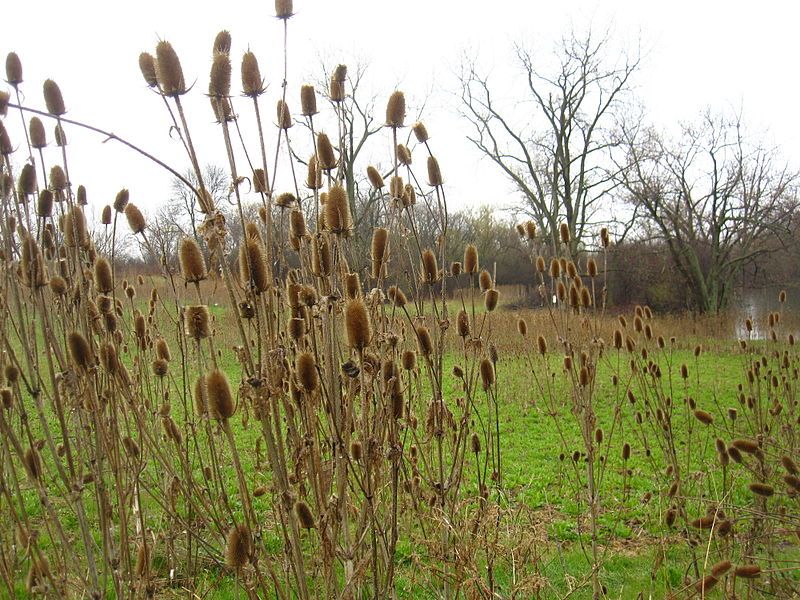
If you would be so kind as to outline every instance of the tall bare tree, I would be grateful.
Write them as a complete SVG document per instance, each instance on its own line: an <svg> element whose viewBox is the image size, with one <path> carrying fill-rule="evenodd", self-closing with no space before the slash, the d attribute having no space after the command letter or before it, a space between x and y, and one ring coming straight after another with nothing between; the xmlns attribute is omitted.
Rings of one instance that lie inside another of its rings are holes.
<svg viewBox="0 0 800 600"><path fill-rule="evenodd" d="M730 118L706 112L697 123L683 125L676 139L670 139L651 128L635 131L624 129L628 150L626 163L630 168L620 170L620 180L631 202L642 212L645 233L666 243L675 266L682 276L694 307L701 312L716 312L728 306L736 277L744 267L765 256L796 242L792 233L798 210L797 190L798 174L783 161L776 151L747 136L739 116Z"/></svg>
<svg viewBox="0 0 800 600"><path fill-rule="evenodd" d="M520 45L515 46L516 58L525 82L490 81L489 76L479 73L474 61L465 65L461 75L462 112L473 128L468 139L504 173L522 195L521 211L534 219L550 242L554 254L559 244L559 228L562 221L570 228L570 252L577 253L588 234L605 195L616 186L615 173L609 170L608 154L620 143L615 128L625 111L630 89L630 79L639 65L639 58L622 54L610 58L611 43L608 37L597 38L590 32L581 37L573 33L562 39L555 51L556 67L551 73L541 69L537 57ZM514 89L513 103L508 100L506 90Z"/></svg>

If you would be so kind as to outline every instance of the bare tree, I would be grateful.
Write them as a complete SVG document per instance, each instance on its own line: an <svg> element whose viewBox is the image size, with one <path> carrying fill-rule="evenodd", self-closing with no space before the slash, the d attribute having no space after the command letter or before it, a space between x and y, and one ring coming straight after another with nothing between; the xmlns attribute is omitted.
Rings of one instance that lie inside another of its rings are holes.
<svg viewBox="0 0 800 600"><path fill-rule="evenodd" d="M640 209L645 220L643 230L647 236L659 239L666 243L675 266L685 282L693 307L702 312L715 312L727 307L736 277L745 266L794 242L791 226L798 207L796 189L798 173L788 167L775 150L747 137L739 116L728 118L706 112L698 123L683 125L678 139L669 139L650 128L638 131L624 130L627 140L629 169L620 170L620 180L633 204Z"/></svg>
<svg viewBox="0 0 800 600"><path fill-rule="evenodd" d="M556 51L557 68L553 74L540 70L536 57L519 45L515 46L517 60L522 69L525 84L489 81L489 77L479 73L474 61L465 66L461 75L462 113L473 127L468 139L504 173L522 195L521 211L534 219L556 253L559 243L559 227L562 222L567 224L571 238L569 250L575 254L588 234L605 195L616 186L615 173L609 170L608 154L619 144L614 128L624 112L631 77L639 65L639 59L622 54L614 61L609 61L610 40L606 37L597 40L591 32L580 38L573 32L562 40ZM512 105L503 100L500 90L512 88L525 96Z"/></svg>

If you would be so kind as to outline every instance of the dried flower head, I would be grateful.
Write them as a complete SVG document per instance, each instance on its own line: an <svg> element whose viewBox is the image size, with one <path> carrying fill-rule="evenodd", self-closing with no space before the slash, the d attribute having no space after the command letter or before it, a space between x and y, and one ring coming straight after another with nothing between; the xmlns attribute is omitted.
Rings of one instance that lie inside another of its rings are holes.
<svg viewBox="0 0 800 600"><path fill-rule="evenodd" d="M386 112L386 125L390 127L396 128L404 126L404 122L406 110L405 98L403 92L399 91L395 91L391 95L387 103Z"/></svg>

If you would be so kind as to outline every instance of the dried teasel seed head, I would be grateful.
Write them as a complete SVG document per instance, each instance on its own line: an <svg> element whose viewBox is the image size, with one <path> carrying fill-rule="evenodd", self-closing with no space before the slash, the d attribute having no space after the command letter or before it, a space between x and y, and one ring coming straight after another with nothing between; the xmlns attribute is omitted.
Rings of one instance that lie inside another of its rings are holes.
<svg viewBox="0 0 800 600"><path fill-rule="evenodd" d="M357 462L361 462L363 452L362 451L362 444L357 440L353 440L350 445L350 455L353 461Z"/></svg>
<svg viewBox="0 0 800 600"><path fill-rule="evenodd" d="M295 368L298 384L307 392L311 392L317 389L319 385L319 381L315 358L310 352L303 352L298 355L295 362Z"/></svg>
<svg viewBox="0 0 800 600"><path fill-rule="evenodd" d="M587 272L588 276L592 278L596 277L598 273L598 269L597 264L593 257L590 257L587 261Z"/></svg>
<svg viewBox="0 0 800 600"><path fill-rule="evenodd" d="M463 269L462 267L462 263L459 261L455 261L451 263L450 272L451 275L457 277L461 274Z"/></svg>
<svg viewBox="0 0 800 600"><path fill-rule="evenodd" d="M219 53L228 54L231 48L232 40L230 32L226 30L221 30L216 36L213 44L212 51L214 53Z"/></svg>
<svg viewBox="0 0 800 600"><path fill-rule="evenodd" d="M362 288L360 278L357 272L347 273L345 277L345 291L347 299L354 299L361 296Z"/></svg>
<svg viewBox="0 0 800 600"><path fill-rule="evenodd" d="M254 53L248 51L243 56L241 64L241 77L243 94L254 99L264 93L265 89L263 80L261 76L257 59Z"/></svg>
<svg viewBox="0 0 800 600"><path fill-rule="evenodd" d="M313 85L301 85L300 95L301 105L301 113L305 116L310 117L318 113L316 98L316 93Z"/></svg>
<svg viewBox="0 0 800 600"><path fill-rule="evenodd" d="M210 336L210 317L208 307L204 305L196 305L194 306L186 306L184 310L184 324L187 335L196 340L200 340Z"/></svg>
<svg viewBox="0 0 800 600"><path fill-rule="evenodd" d="M220 370L215 368L204 377L207 402L210 415L217 420L224 421L228 419L233 415L235 408L232 391L227 376Z"/></svg>
<svg viewBox="0 0 800 600"><path fill-rule="evenodd" d="M338 234L348 234L352 228L352 220L349 201L347 193L344 187L338 184L331 187L328 194L328 198L325 204L325 223L327 228L332 232Z"/></svg>
<svg viewBox="0 0 800 600"><path fill-rule="evenodd" d="M774 493L774 488L770 485L764 483L758 482L754 482L748 485L751 492L759 496L766 497L771 497Z"/></svg>
<svg viewBox="0 0 800 600"><path fill-rule="evenodd" d="M428 182L431 187L439 187L443 185L443 180L440 167L437 159L433 156L428 156L427 161Z"/></svg>
<svg viewBox="0 0 800 600"><path fill-rule="evenodd" d="M226 98L230 96L231 76L231 62L228 53L215 53L213 58L210 73L208 96L215 98Z"/></svg>
<svg viewBox="0 0 800 600"><path fill-rule="evenodd" d="M392 286L388 289L388 293L387 295L390 301L398 308L403 308L407 302L407 298L403 291L397 286Z"/></svg>
<svg viewBox="0 0 800 600"><path fill-rule="evenodd" d="M157 358L152 362L151 367L153 374L157 377L163 377L167 375L168 369L168 361L161 358ZM178 436L174 435L171 437L175 438Z"/></svg>
<svg viewBox="0 0 800 600"><path fill-rule="evenodd" d="M87 193L85 186L79 185L76 192L76 200L79 205L84 206L88 205Z"/></svg>
<svg viewBox="0 0 800 600"><path fill-rule="evenodd" d="M61 91L57 83L51 79L46 79L43 85L43 93L47 110L51 115L60 116L66 113L65 105Z"/></svg>
<svg viewBox="0 0 800 600"><path fill-rule="evenodd" d="M330 247L330 243L326 235L319 234L312 239L312 272L318 277L324 277L330 275L332 267L332 260Z"/></svg>
<svg viewBox="0 0 800 600"><path fill-rule="evenodd" d="M420 325L415 328L418 350L421 355L428 358L433 352L433 342L429 331L427 327Z"/></svg>
<svg viewBox="0 0 800 600"><path fill-rule="evenodd" d="M492 362L488 359L483 359L480 364L480 373L482 385L484 392L492 387L495 382L495 371Z"/></svg>
<svg viewBox="0 0 800 600"><path fill-rule="evenodd" d="M305 218L301 210L295 208L290 214L290 232L293 237L300 238L305 238L307 235L307 231Z"/></svg>
<svg viewBox="0 0 800 600"><path fill-rule="evenodd" d="M275 7L276 17L283 20L286 20L293 16L293 4L292 0L275 0Z"/></svg>
<svg viewBox="0 0 800 600"><path fill-rule="evenodd" d="M33 148L42 149L47 146L46 134L42 120L35 116L31 118L29 125L29 133L30 143Z"/></svg>
<svg viewBox="0 0 800 600"><path fill-rule="evenodd" d="M561 273L561 266L560 261L556 258L551 259L549 272L551 277L555 279L559 278Z"/></svg>
<svg viewBox="0 0 800 600"><path fill-rule="evenodd" d="M384 275L386 257L389 235L388 229L381 227L377 227L373 232L371 247L371 265L372 277L377 279Z"/></svg>
<svg viewBox="0 0 800 600"><path fill-rule="evenodd" d="M543 356L546 354L547 350L547 344L545 338L541 335L540 334L537 338L537 346L539 353Z"/></svg>
<svg viewBox="0 0 800 600"><path fill-rule="evenodd" d="M30 447L25 452L23 456L23 462L27 472L32 479L40 479L43 474L43 464L38 450L34 447Z"/></svg>
<svg viewBox="0 0 800 600"><path fill-rule="evenodd" d="M67 146L67 138L64 130L61 123L57 123L54 129L54 136L56 143L57 147L62 147Z"/></svg>
<svg viewBox="0 0 800 600"><path fill-rule="evenodd" d="M470 447L472 452L477 455L481 452L481 442L479 437L476 432L472 432L470 439Z"/></svg>
<svg viewBox="0 0 800 600"><path fill-rule="evenodd" d="M49 186L52 191L64 191L67 186L67 180L65 172L59 165L56 165L51 168L49 178Z"/></svg>
<svg viewBox="0 0 800 600"><path fill-rule="evenodd" d="M65 294L67 290L67 283L62 277L58 276L54 276L50 278L49 285L52 292L56 295L60 296Z"/></svg>
<svg viewBox="0 0 800 600"><path fill-rule="evenodd" d="M347 304L345 311L345 322L347 333L348 342L350 347L357 350L362 350L368 346L372 335L370 322L366 307L362 299L359 298L350 300Z"/></svg>
<svg viewBox="0 0 800 600"><path fill-rule="evenodd" d="M731 560L724 560L712 565L711 572L713 576L718 578L724 575L731 569L732 565Z"/></svg>
<svg viewBox="0 0 800 600"><path fill-rule="evenodd" d="M249 528L243 523L232 528L227 535L225 555L226 565L230 568L239 570L249 562L252 549L252 540Z"/></svg>
<svg viewBox="0 0 800 600"><path fill-rule="evenodd" d="M416 352L412 350L405 350L402 356L402 364L404 369L408 371L413 371L416 367Z"/></svg>
<svg viewBox="0 0 800 600"><path fill-rule="evenodd" d="M98 257L94 264L94 275L95 287L99 292L104 294L109 293L113 290L114 285L111 265L105 257Z"/></svg>
<svg viewBox="0 0 800 600"><path fill-rule="evenodd" d="M565 244L569 244L571 236L569 227L567 223L561 223L559 227L559 233L561 242Z"/></svg>
<svg viewBox="0 0 800 600"><path fill-rule="evenodd" d="M694 411L694 415L702 424L709 425L713 423L713 416L709 413L703 410L698 409Z"/></svg>
<svg viewBox="0 0 800 600"><path fill-rule="evenodd" d="M631 448L630 444L626 442L626 443L623 444L622 455L622 459L625 461L629 460L631 455Z"/></svg>
<svg viewBox="0 0 800 600"><path fill-rule="evenodd" d="M609 233L607 228L603 227L600 231L600 235L601 245L604 248L608 248L610 245L610 240Z"/></svg>
<svg viewBox="0 0 800 600"><path fill-rule="evenodd" d="M337 162L334 150L329 138L326 133L319 133L317 136L317 148L318 164L322 170L329 171L337 167Z"/></svg>
<svg viewBox="0 0 800 600"><path fill-rule="evenodd" d="M143 232L146 226L145 217L135 204L129 202L124 210L128 224L133 234L135 235Z"/></svg>
<svg viewBox="0 0 800 600"><path fill-rule="evenodd" d="M754 579L760 577L761 573L761 567L756 564L746 564L735 567L734 574L736 578Z"/></svg>
<svg viewBox="0 0 800 600"><path fill-rule="evenodd" d="M18 177L17 185L19 193L22 195L28 195L36 193L37 182L36 181L36 171L34 166L29 163L25 163L22 168Z"/></svg>
<svg viewBox="0 0 800 600"><path fill-rule="evenodd" d="M6 365L3 371L3 374L8 385L14 386L18 382L20 373L18 368L14 365L8 364L10 365Z"/></svg>
<svg viewBox="0 0 800 600"><path fill-rule="evenodd" d="M528 327L527 323L524 318L519 318L517 322L517 328L518 332L521 336L526 337L528 332Z"/></svg>
<svg viewBox="0 0 800 600"><path fill-rule="evenodd" d="M70 355L74 364L81 369L87 369L94 365L94 358L89 343L82 333L77 331L71 331L67 337L67 341Z"/></svg>
<svg viewBox="0 0 800 600"><path fill-rule="evenodd" d="M345 81L337 79L335 75L330 79L328 94L331 101L336 102L340 102L344 100L345 96Z"/></svg>
<svg viewBox="0 0 800 600"><path fill-rule="evenodd" d="M493 288L493 284L491 276L489 272L485 269L480 272L479 279L479 284L481 292L485 292Z"/></svg>
<svg viewBox="0 0 800 600"><path fill-rule="evenodd" d="M38 217L48 217L52 216L54 198L53 193L49 190L45 189L40 192L37 200L36 213Z"/></svg>
<svg viewBox="0 0 800 600"><path fill-rule="evenodd" d="M282 100L278 100L276 108L277 116L277 126L281 129L286 130L292 127L293 123L290 111L287 103Z"/></svg>
<svg viewBox="0 0 800 600"><path fill-rule="evenodd" d="M307 171L305 185L308 189L317 190L322 188L322 169L318 167L318 162L315 156L310 156L307 166Z"/></svg>
<svg viewBox="0 0 800 600"><path fill-rule="evenodd" d="M496 289L491 289L486 292L484 299L484 307L487 312L491 312L495 310L499 302L499 298L500 292Z"/></svg>
<svg viewBox="0 0 800 600"><path fill-rule="evenodd" d="M456 321L456 329L459 336L463 338L466 338L470 336L470 324L469 317L466 311L462 309L458 313Z"/></svg>
<svg viewBox="0 0 800 600"><path fill-rule="evenodd" d="M413 185L409 184L405 184L403 191L402 201L404 207L408 207L416 205L416 193Z"/></svg>
<svg viewBox="0 0 800 600"><path fill-rule="evenodd" d="M204 256L197 242L192 238L185 238L180 242L179 253L179 259L182 275L187 282L192 283L197 283L207 278L207 271Z"/></svg>
<svg viewBox="0 0 800 600"><path fill-rule="evenodd" d="M155 58L150 53L142 52L139 56L138 62L141 73L148 87L153 88L158 86L157 72Z"/></svg>
<svg viewBox="0 0 800 600"><path fill-rule="evenodd" d="M405 192L405 187L402 176L396 175L391 178L389 188L389 192L392 198L401 200Z"/></svg>
<svg viewBox="0 0 800 600"><path fill-rule="evenodd" d="M407 146L403 144L398 144L396 147L396 152L399 163L404 166L408 166L412 164L412 158L411 153Z"/></svg>
<svg viewBox="0 0 800 600"><path fill-rule="evenodd" d="M418 121L412 126L412 131L413 131L418 142L422 144L426 143L429 139L429 135L425 126L422 122Z"/></svg>
<svg viewBox="0 0 800 600"><path fill-rule="evenodd" d="M422 252L421 259L421 278L422 282L431 284L437 282L439 279L439 275L438 264L436 256L432 250L427 249Z"/></svg>
<svg viewBox="0 0 800 600"><path fill-rule="evenodd" d="M528 221L524 223L524 228L526 236L529 240L535 239L536 235L536 224L532 221Z"/></svg>
<svg viewBox="0 0 800 600"><path fill-rule="evenodd" d="M240 246L239 257L239 270L241 281L257 294L264 293L269 287L269 277L266 263L263 256L262 245L258 240L252 239L248 239Z"/></svg>
<svg viewBox="0 0 800 600"><path fill-rule="evenodd" d="M701 595L701 597L705 597L705 594L713 588L719 583L719 579L713 575L707 575L701 579L695 584L695 588Z"/></svg>
<svg viewBox="0 0 800 600"><path fill-rule="evenodd" d="M800 474L797 466L795 462L791 457L787 455L783 455L781 458L781 463L784 468L788 473L792 475L796 475Z"/></svg>
<svg viewBox="0 0 800 600"><path fill-rule="evenodd" d="M167 341L162 337L157 340L155 345L156 353L157 358L165 360L169 362L171 359L171 353Z"/></svg>
<svg viewBox="0 0 800 600"><path fill-rule="evenodd" d="M316 528L316 526L314 518L310 508L305 501L299 500L294 504L294 511L300 526L304 529L311 529Z"/></svg>
<svg viewBox="0 0 800 600"><path fill-rule="evenodd" d="M121 213L125 211L125 209L129 202L130 195L128 190L123 188L116 194L113 206L116 212Z"/></svg>
<svg viewBox="0 0 800 600"><path fill-rule="evenodd" d="M2 121L0 119L0 155L4 156L8 156L13 153L15 149L11 141L9 134ZM3 177L0 181L0 196L7 197L10 193L12 188L11 177L9 173L3 173ZM5 92L0 91L0 116L2 116L8 111L4 109L6 94Z"/></svg>
<svg viewBox="0 0 800 600"><path fill-rule="evenodd" d="M374 188L379 190L383 188L385 185L384 179L379 172L375 167L371 165L367 167L367 176L370 183Z"/></svg>
<svg viewBox="0 0 800 600"><path fill-rule="evenodd" d="M9 52L7 55L5 64L6 72L6 81L12 86L16 88L19 84L23 82L23 72L20 57L14 52Z"/></svg>
<svg viewBox="0 0 800 600"><path fill-rule="evenodd" d="M404 94L400 91L394 91L391 95L387 103L386 112L386 126L396 128L404 126L404 122L406 111L406 106Z"/></svg>
<svg viewBox="0 0 800 600"><path fill-rule="evenodd" d="M465 247L463 263L464 271L469 274L473 274L478 272L479 266L478 251L475 245L470 244Z"/></svg>
<svg viewBox="0 0 800 600"><path fill-rule="evenodd" d="M171 44L166 41L160 41L156 47L156 73L160 91L165 95L171 97L176 97L185 94L187 90L180 61L177 54Z"/></svg>

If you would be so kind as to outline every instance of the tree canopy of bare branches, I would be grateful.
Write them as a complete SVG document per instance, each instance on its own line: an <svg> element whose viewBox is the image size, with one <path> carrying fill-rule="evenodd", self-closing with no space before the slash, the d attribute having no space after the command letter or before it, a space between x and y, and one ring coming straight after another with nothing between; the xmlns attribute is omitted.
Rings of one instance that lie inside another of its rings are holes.
<svg viewBox="0 0 800 600"><path fill-rule="evenodd" d="M559 227L562 222L569 226L571 255L579 252L591 230L603 201L616 184L615 173L608 169L608 155L619 143L614 127L624 112L631 79L639 64L639 58L623 54L610 61L611 48L608 37L597 38L590 32L584 36L572 34L564 38L555 53L556 67L549 73L531 52L519 45L514 48L525 83L496 81L480 73L474 61L464 66L461 76L462 113L471 125L469 139L479 151L493 162L522 195L520 211L534 219L550 242L554 254L559 245ZM510 101L505 90L513 90Z"/></svg>
<svg viewBox="0 0 800 600"><path fill-rule="evenodd" d="M673 261L686 284L692 306L702 312L716 312L728 306L737 274L747 265L790 244L797 205L796 186L799 174L788 167L775 150L747 136L740 117L725 117L707 111L698 122L682 125L678 137L673 140L651 128L636 130L625 129L628 168L620 171L621 181L630 201L642 212L645 233L666 243Z"/></svg>

